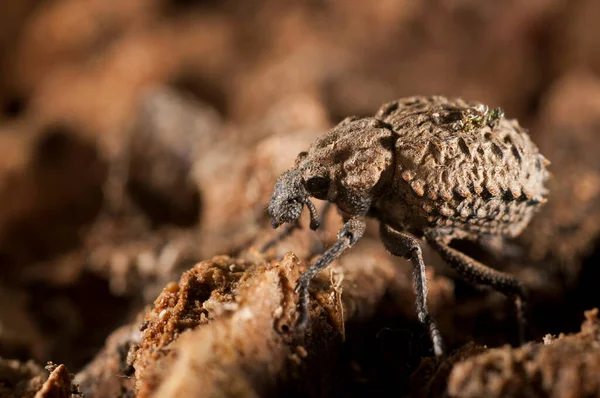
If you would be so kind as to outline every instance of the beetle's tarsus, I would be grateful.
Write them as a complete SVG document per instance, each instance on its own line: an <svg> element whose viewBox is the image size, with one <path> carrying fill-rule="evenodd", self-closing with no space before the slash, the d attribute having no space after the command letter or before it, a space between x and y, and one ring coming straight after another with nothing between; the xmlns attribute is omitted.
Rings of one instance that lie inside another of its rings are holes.
<svg viewBox="0 0 600 398"><path fill-rule="evenodd" d="M527 333L526 303L525 298L521 296L516 295L514 297L518 323L518 333L519 345L521 346L526 343Z"/></svg>
<svg viewBox="0 0 600 398"><path fill-rule="evenodd" d="M306 327L308 323L309 317L309 306L308 308L309 300L309 293L307 283L303 284L299 281L296 287L295 292L299 295L298 300L297 308L298 316L296 323L296 329L299 331L303 331Z"/></svg>

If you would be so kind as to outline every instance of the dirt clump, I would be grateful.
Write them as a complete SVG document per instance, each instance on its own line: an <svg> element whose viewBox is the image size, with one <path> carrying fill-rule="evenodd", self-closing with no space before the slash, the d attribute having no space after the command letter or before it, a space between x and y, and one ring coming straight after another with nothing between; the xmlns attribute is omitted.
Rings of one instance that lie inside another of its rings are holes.
<svg viewBox="0 0 600 398"><path fill-rule="evenodd" d="M376 251L385 255L381 247L371 248L377 244L366 239L363 246L370 255L359 255L342 258L329 275L320 275L313 293L310 329L305 336L294 333L296 299L293 292L300 268L306 266L290 252L281 260L268 260L252 250L241 258L219 257L198 264L184 274L179 282L167 285L141 323L142 339L130 352L135 373L137 396L168 396L181 394L201 396L222 395L262 396L287 388L296 389L295 380L307 378L313 381L301 388L306 393L314 393L322 389L333 392L340 388L330 384L339 374L325 372L339 357L335 350L352 330L345 330L344 322L361 322L373 316L385 293L402 282L410 284L410 268L399 268L389 259L382 258ZM444 293L443 280L435 279L432 285L434 311L449 298L448 292ZM396 310L414 318L413 302L393 301L400 305Z"/></svg>
<svg viewBox="0 0 600 398"><path fill-rule="evenodd" d="M73 377L64 365L57 365L50 363L46 366L46 371L38 365L31 361L23 363L18 361L2 359L0 357L0 396L8 398L83 398L78 386L72 382Z"/></svg>
<svg viewBox="0 0 600 398"><path fill-rule="evenodd" d="M448 392L450 396L463 397L514 397L537 396L551 397L596 396L600 393L600 382L597 376L600 365L600 322L597 317L598 309L586 312L586 318L579 333L570 335L546 336L543 343L531 343L519 348L507 347L492 349L480 355L474 356L455 365L448 380Z"/></svg>

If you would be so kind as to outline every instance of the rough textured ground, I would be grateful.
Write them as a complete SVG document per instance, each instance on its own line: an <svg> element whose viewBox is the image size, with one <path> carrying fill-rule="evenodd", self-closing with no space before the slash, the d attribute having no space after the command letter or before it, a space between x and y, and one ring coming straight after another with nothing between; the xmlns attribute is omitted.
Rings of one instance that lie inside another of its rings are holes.
<svg viewBox="0 0 600 398"><path fill-rule="evenodd" d="M49 362L45 371L38 365L30 361L24 363L14 360L0 359L0 397L7 397L40 398L81 398L82 396L78 386L72 382L74 375L70 374L64 365L55 365Z"/></svg>
<svg viewBox="0 0 600 398"><path fill-rule="evenodd" d="M84 395L88 397L195 395L279 396L300 391L309 396L468 396L565 396L570 391L594 396L600 392L590 375L597 374L597 322L590 312L580 333L584 311L600 307L597 285L600 275L600 59L596 1L541 0L529 2L431 1L329 2L131 0L115 6L103 0L57 0L53 1L5 0L0 9L0 397ZM261 256L256 250L274 236L265 210L277 175L292 166L296 155L343 117L372 115L381 104L402 96L432 94L463 97L505 109L507 118L518 118L550 163L549 200L522 235L507 245L482 247L455 241L454 246L493 267L517 275L530 290L527 345L518 349L514 308L503 295L469 286L424 246L430 286L429 302L451 354L440 363L433 359L427 334L415 318L410 263L389 256L378 241L376 224L368 225L365 239L319 276L312 292L312 321L308 335L296 335L293 326L295 296L289 292L300 272L334 238L341 221L332 211L322 231L299 230Z"/></svg>
<svg viewBox="0 0 600 398"><path fill-rule="evenodd" d="M542 396L554 397L597 396L600 390L600 381L597 376L597 371L600 364L600 323L597 317L598 309L586 312L586 319L579 333L554 337L548 334L541 343L531 343L519 348L504 347L489 350L482 354L471 357L456 364L452 370L448 382L448 391L450 396L463 397L499 397L508 396L519 397Z"/></svg>
<svg viewBox="0 0 600 398"><path fill-rule="evenodd" d="M336 384L342 375L333 370L340 359L340 348L346 336L345 322L349 324L363 321L373 316L382 297L393 286L409 279L410 271L396 266L374 242L365 242L361 256L346 258L338 262L330 272L318 280L311 312L311 326L305 335L294 332L295 308L296 299L293 290L301 269L306 267L290 252L280 260L268 260L254 250L245 254L242 258L218 257L197 264L183 275L179 282L167 285L141 323L142 335L139 343L130 350L130 361L135 369L136 387L139 396L210 396L222 394L240 396L266 396L281 391L298 396L319 394L319 391L341 391ZM434 310L446 300L451 299L451 282L436 277L432 282L432 302ZM307 378L315 381L299 387L295 380ZM410 303L404 311L410 318L412 307ZM326 358L322 352L329 352Z"/></svg>

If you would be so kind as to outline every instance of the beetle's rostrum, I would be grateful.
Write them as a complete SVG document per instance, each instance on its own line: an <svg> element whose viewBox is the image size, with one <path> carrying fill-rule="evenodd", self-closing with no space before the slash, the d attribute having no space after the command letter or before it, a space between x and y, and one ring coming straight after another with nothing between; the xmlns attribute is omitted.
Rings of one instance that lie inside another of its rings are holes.
<svg viewBox="0 0 600 398"><path fill-rule="evenodd" d="M499 108L491 110L483 104L438 96L404 98L383 105L374 117L346 119L311 145L308 151L299 154L294 168L279 176L268 208L274 228L285 223L296 223L305 204L311 213L311 229L318 228L318 217L310 197L326 200L336 205L345 222L334 245L324 252L301 276L296 287L299 294L298 311L298 326L303 328L308 320L308 287L312 278L360 238L364 232L366 216L380 220L381 239L388 250L394 255L409 259L415 268L415 287L418 317L428 328L436 355L443 355L442 339L435 323L428 313L426 300L427 286L419 238L423 238L462 276L472 283L489 285L515 299L521 319L526 292L521 283L513 276L491 269L449 246L452 239L476 240L492 237L509 238L517 236L525 227L535 212L546 199L547 161L516 120L508 120Z"/></svg>
<svg viewBox="0 0 600 398"><path fill-rule="evenodd" d="M281 175L277 181L275 187L268 209L271 215L277 215L272 217L272 225L275 228L284 223L291 223L297 220L300 216L304 205L306 205L310 211L311 221L310 226L313 230L317 229L319 225L315 205L310 201L308 191L304 186L298 171L292 170Z"/></svg>

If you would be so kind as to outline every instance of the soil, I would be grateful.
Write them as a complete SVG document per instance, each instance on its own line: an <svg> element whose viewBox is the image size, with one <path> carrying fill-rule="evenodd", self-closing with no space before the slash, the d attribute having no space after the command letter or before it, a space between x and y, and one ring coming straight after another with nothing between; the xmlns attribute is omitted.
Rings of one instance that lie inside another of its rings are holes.
<svg viewBox="0 0 600 398"><path fill-rule="evenodd" d="M597 310L600 249L600 27L596 21L597 2L556 0L529 2L429 1L329 2L132 0L116 6L100 0L4 1L0 18L0 397L337 396L555 396L600 396ZM334 239L341 224L339 215L331 211L321 231L309 231L306 213L301 228L263 254L258 249L275 236L266 210L277 176L293 166L296 155L346 116L371 116L383 103L406 96L435 94L468 99L504 109L507 118L518 118L550 163L549 198L520 237L495 248L455 241L453 246L495 268L516 275L530 291L526 343L519 347L517 322L511 300L498 293L467 284L423 243L429 286L428 304L448 347L448 356L435 360L428 334L416 318L411 263L388 255L379 239L376 223L369 223L364 239L320 274L311 288L310 325L304 334L294 328L297 296L292 292L299 274Z"/></svg>

